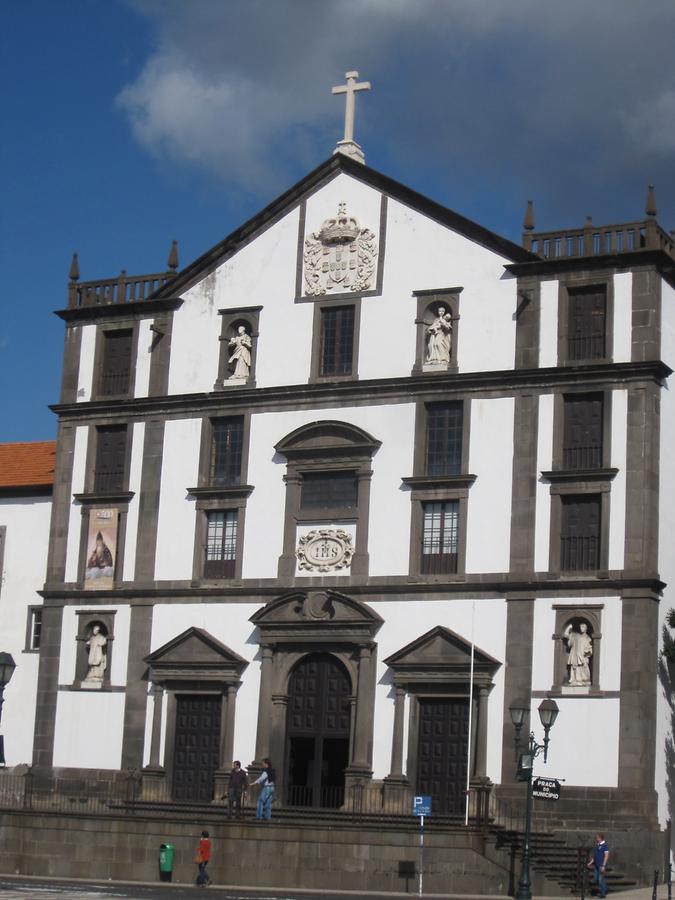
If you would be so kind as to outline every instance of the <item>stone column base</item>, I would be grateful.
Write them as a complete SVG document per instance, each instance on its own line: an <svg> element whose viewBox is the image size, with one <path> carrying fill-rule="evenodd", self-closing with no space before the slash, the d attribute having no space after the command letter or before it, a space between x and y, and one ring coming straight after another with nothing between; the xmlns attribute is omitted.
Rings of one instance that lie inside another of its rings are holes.
<svg viewBox="0 0 675 900"><path fill-rule="evenodd" d="M158 766L147 766L142 770L141 781L141 795L144 800L157 801L168 800L168 784L164 767Z"/></svg>
<svg viewBox="0 0 675 900"><path fill-rule="evenodd" d="M218 769L214 774L214 787L212 803L217 804L223 804L227 802L227 793L230 777L230 771L228 770Z"/></svg>
<svg viewBox="0 0 675 900"><path fill-rule="evenodd" d="M413 790L407 777L405 776L397 776L387 775L383 781L383 809L395 815L410 814L412 811L412 804Z"/></svg>

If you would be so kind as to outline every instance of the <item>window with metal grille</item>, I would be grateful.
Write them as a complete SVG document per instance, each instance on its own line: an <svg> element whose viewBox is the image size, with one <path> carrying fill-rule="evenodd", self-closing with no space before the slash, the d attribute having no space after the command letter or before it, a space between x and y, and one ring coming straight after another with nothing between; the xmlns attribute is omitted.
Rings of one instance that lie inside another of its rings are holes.
<svg viewBox="0 0 675 900"><path fill-rule="evenodd" d="M603 396L600 392L595 394L571 395L564 397L563 469L593 469L602 467L603 445Z"/></svg>
<svg viewBox="0 0 675 900"><path fill-rule="evenodd" d="M213 420L212 425L212 440L210 474L210 485L230 485L239 484L241 478L243 431L243 417L232 417Z"/></svg>
<svg viewBox="0 0 675 900"><path fill-rule="evenodd" d="M301 507L305 509L328 508L355 508L358 504L358 481L355 471L347 472L335 472L307 473L302 476Z"/></svg>
<svg viewBox="0 0 675 900"><path fill-rule="evenodd" d="M462 400L445 404L432 404L427 407L427 426L426 475L437 476L459 474L461 470L462 453L463 405Z"/></svg>
<svg viewBox="0 0 675 900"><path fill-rule="evenodd" d="M423 524L421 569L422 573L430 574L443 573L457 573L458 552L459 500L450 501L423 503Z"/></svg>
<svg viewBox="0 0 675 900"><path fill-rule="evenodd" d="M568 289L568 360L584 360L604 358L606 351L606 310L607 302L605 286L595 286L587 288Z"/></svg>
<svg viewBox="0 0 675 900"><path fill-rule="evenodd" d="M560 571L569 572L576 572L598 570L600 561L601 515L601 497L597 495L572 495L561 497L562 505Z"/></svg>
<svg viewBox="0 0 675 900"><path fill-rule="evenodd" d="M29 649L34 650L39 650L40 648L42 621L42 609L38 607L30 607L30 617Z"/></svg>
<svg viewBox="0 0 675 900"><path fill-rule="evenodd" d="M321 376L342 375L350 375L352 370L354 335L355 309L352 305L345 307L330 307L321 310L321 348L320 371Z"/></svg>
<svg viewBox="0 0 675 900"><path fill-rule="evenodd" d="M132 342L132 329L103 332L103 358L99 389L102 396L124 394L128 393L130 385Z"/></svg>
<svg viewBox="0 0 675 900"><path fill-rule="evenodd" d="M237 532L237 510L226 510L224 511L212 511L207 513L207 531L206 554L204 568L204 576L208 578L227 578L234 577L235 571Z"/></svg>
<svg viewBox="0 0 675 900"><path fill-rule="evenodd" d="M94 491L106 493L122 491L124 487L126 452L127 430L126 424L121 426L101 426L97 428L97 441L94 480Z"/></svg>

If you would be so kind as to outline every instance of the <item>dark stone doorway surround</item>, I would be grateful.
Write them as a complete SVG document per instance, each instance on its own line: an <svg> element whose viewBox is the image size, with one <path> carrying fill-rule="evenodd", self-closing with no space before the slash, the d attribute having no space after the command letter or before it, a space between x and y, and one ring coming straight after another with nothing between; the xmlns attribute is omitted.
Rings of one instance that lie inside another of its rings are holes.
<svg viewBox="0 0 675 900"><path fill-rule="evenodd" d="M259 630L261 661L261 674L255 758L248 771L256 771L265 757L272 758L278 778L277 795L286 797L289 777L307 782L308 774L299 770L304 766L309 768L309 755L321 752L321 759L314 759L311 779L314 790L310 804L319 805L315 791L324 783L327 803L330 784L334 790L342 787L341 768L344 773L344 790L349 791L352 785L368 783L372 777L373 732L376 668L376 648L374 638L382 624L382 619L365 603L332 590L295 591L270 601L249 619ZM339 678L342 686L327 690L323 702L329 703L338 699L342 708L346 699L349 707L348 716L344 713L334 734L322 726L321 740L310 746L305 739L309 734L294 733L292 711L288 709L292 692L296 691L294 674L313 661L321 660L324 671L320 678ZM323 769L323 778L316 774L318 767ZM351 692L345 697L346 682ZM341 763L346 751L346 768Z"/></svg>

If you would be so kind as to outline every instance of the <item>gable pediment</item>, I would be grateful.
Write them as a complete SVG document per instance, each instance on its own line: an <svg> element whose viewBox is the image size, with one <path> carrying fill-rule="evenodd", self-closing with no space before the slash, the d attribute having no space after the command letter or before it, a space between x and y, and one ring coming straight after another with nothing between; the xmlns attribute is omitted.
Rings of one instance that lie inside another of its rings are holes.
<svg viewBox="0 0 675 900"><path fill-rule="evenodd" d="M433 675L435 681L438 676L445 676L449 678L468 677L471 667L471 644L451 630L442 626L436 626L384 660L402 680L404 676L420 680ZM492 677L501 663L474 645L473 657L474 676Z"/></svg>
<svg viewBox="0 0 675 900"><path fill-rule="evenodd" d="M380 446L380 442L363 430L350 423L332 420L323 420L304 425L292 432L275 445L275 450L288 457L314 456L327 451L337 452L342 451L350 453L361 451L371 455Z"/></svg>
<svg viewBox="0 0 675 900"><path fill-rule="evenodd" d="M356 640L360 642L365 638L372 638L384 622L368 605L356 599L332 590L311 591L297 591L278 597L256 612L249 620L261 629L264 639L304 640L309 637L320 640Z"/></svg>
<svg viewBox="0 0 675 900"><path fill-rule="evenodd" d="M226 680L240 676L249 663L244 659L205 630L197 627L191 627L150 654L144 660L149 666L152 679L185 677L191 675L198 677L220 678Z"/></svg>

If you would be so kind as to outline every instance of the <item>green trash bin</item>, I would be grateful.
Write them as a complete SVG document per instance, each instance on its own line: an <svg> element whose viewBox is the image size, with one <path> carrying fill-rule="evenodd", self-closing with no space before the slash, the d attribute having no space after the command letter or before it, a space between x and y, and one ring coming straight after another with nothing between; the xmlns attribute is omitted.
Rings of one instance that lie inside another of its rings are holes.
<svg viewBox="0 0 675 900"><path fill-rule="evenodd" d="M159 856L159 867L160 881L165 882L171 882L174 860L175 850L175 846L168 843L164 843L160 845Z"/></svg>

